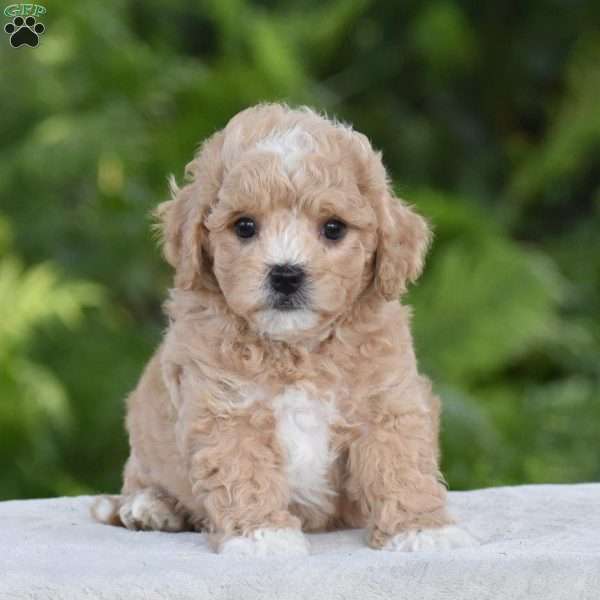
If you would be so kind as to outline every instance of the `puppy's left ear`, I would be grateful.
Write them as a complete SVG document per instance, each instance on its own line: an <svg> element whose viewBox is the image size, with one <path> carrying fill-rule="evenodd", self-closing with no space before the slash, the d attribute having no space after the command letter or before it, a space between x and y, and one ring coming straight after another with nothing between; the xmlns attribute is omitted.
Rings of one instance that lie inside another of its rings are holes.
<svg viewBox="0 0 600 600"><path fill-rule="evenodd" d="M359 191L368 198L376 214L378 225L378 235L375 264L374 288L386 301L396 300L406 289L407 283L416 281L422 270L426 253L431 240L431 231L426 221L392 193L387 174L381 158L381 153L374 151L367 137L347 127L341 127L339 133L340 139L351 140L348 154L354 158L354 165Z"/></svg>
<svg viewBox="0 0 600 600"><path fill-rule="evenodd" d="M387 190L376 204L376 210L379 222L379 236L376 254L375 275L374 285L377 291L388 301L398 299L401 294L406 291L407 283L412 283L418 278L422 271L426 254L432 237L431 229L425 219L418 214Z"/></svg>

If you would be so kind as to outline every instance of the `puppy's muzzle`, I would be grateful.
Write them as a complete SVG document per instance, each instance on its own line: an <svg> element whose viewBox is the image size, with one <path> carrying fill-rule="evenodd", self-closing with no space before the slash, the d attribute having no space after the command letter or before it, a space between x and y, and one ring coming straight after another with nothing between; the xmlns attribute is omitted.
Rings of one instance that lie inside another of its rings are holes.
<svg viewBox="0 0 600 600"><path fill-rule="evenodd" d="M302 267L287 264L277 265L272 267L269 273L269 280L271 288L277 293L287 297L292 295L299 291L305 279L305 273Z"/></svg>

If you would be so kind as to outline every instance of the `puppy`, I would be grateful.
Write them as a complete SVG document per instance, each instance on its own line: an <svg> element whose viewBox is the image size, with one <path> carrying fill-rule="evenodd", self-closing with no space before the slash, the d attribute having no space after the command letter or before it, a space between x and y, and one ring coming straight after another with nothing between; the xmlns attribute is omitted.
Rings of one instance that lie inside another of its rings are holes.
<svg viewBox="0 0 600 600"><path fill-rule="evenodd" d="M92 509L96 519L133 529L173 531L188 529L205 530L217 552L256 555L307 553L308 545L302 531L324 531L342 527L365 527L370 547L397 550L448 548L472 543L467 533L453 525L446 509L446 492L438 466L438 402L427 379L418 372L410 329L410 310L397 301L408 285L419 277L431 235L426 221L393 195L382 161L364 135L306 109L295 110L271 103L244 110L204 143L195 159L186 168L188 183L180 189L172 182L172 199L157 208L166 259L175 268L175 281L165 308L170 321L166 335L126 405L131 452L125 467L122 496L102 497Z"/></svg>

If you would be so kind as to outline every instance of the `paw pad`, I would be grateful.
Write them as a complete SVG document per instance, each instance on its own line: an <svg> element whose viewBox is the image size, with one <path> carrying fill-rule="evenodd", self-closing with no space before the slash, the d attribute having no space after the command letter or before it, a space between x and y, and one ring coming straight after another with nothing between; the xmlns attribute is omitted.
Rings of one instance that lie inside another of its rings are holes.
<svg viewBox="0 0 600 600"><path fill-rule="evenodd" d="M43 24L37 22L33 16L29 16L25 19L17 15L10 23L5 24L4 31L10 35L10 44L15 48L24 45L35 47L39 44L39 36L44 33L45 29Z"/></svg>

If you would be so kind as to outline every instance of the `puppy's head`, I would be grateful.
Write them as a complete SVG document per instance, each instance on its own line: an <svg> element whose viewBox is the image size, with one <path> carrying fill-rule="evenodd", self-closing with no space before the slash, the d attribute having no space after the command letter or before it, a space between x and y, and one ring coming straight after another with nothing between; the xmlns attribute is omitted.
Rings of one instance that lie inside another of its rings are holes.
<svg viewBox="0 0 600 600"><path fill-rule="evenodd" d="M398 299L408 282L419 277L430 236L426 222L392 194L381 159L365 136L307 110L291 110L281 105L263 105L244 111L232 119L225 129L206 142L186 171L192 181L180 190L174 188L174 199L160 206L157 213L163 224L164 249L167 260L176 268L176 287L221 294L229 308L259 333L282 340L321 332L369 293L387 301Z"/></svg>

